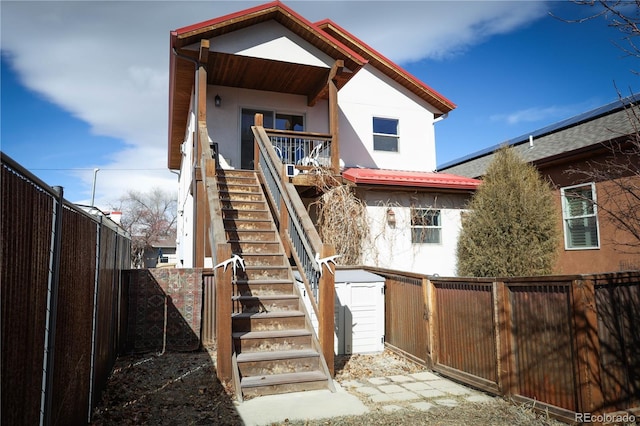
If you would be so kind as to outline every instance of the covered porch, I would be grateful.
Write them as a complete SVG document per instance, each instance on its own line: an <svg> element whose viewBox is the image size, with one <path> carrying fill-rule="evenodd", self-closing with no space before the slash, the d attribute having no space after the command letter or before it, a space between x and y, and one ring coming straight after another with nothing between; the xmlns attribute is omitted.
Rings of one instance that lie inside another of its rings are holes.
<svg viewBox="0 0 640 426"><path fill-rule="evenodd" d="M209 137L219 145L221 155L229 157L230 143L241 152L232 167L252 168L253 140L244 140L251 132L246 124L263 126L267 129L275 151L289 170L297 176L314 167L324 167L339 175L340 161L340 141L338 123L338 91L368 62L346 46L333 39L302 18L284 11L281 5L275 3L270 7L260 7L237 16L225 16L176 30L171 33L170 79L169 154L169 168L180 169L181 153L180 146L189 130L190 113L195 113L196 129L203 125L207 127ZM287 36L261 42L249 52L227 44L229 33L242 34L250 38L256 36L253 29L261 26L271 26L285 32ZM297 111L303 109L307 111L302 126L277 126L275 112L270 120L262 110L275 110L274 104L281 110ZM266 117L262 123L245 123L246 117L254 117L255 113L262 113ZM241 112L241 130L236 134L228 130ZM196 130L193 144L194 158L198 158L199 136L200 132ZM303 42L281 41L287 38L302 38ZM231 104L220 106L231 97Z"/></svg>

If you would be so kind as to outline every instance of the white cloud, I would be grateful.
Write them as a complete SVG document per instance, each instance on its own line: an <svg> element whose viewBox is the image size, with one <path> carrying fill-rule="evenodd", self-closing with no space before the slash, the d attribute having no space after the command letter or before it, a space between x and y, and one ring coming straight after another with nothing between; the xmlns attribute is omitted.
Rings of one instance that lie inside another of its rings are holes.
<svg viewBox="0 0 640 426"><path fill-rule="evenodd" d="M2 49L8 56L24 84L90 125L92 133L122 139L125 149L113 153L110 163L95 165L95 159L87 159L88 167L101 167L96 191L99 199L111 199L129 189L145 190L153 186L175 185L175 175L157 170L166 168L169 36L170 30L240 10L260 3L221 1L194 2L134 1L114 2L92 1L1 1ZM543 13L544 3L535 1L514 2L496 1L440 2L435 1L383 2L344 1L340 2L291 1L286 4L311 21L330 18L389 58L400 63L428 58L440 58L462 51L494 35L507 33L539 18ZM93 177L92 171L79 174L89 193ZM514 115L511 120L523 119Z"/></svg>
<svg viewBox="0 0 640 426"><path fill-rule="evenodd" d="M534 107L512 112L505 114L497 114L490 117L491 121L501 122L512 125L529 122L543 122L552 117L556 117L559 115L566 115L567 108L555 106L550 106L548 107Z"/></svg>
<svg viewBox="0 0 640 426"><path fill-rule="evenodd" d="M532 107L528 108L501 114L495 114L490 116L490 121L502 123L512 126L518 125L524 123L531 123L535 122L540 123L552 123L560 117L568 118L581 113L587 111L600 105L602 102L595 99L590 99L584 102L576 104L559 105L555 105L540 107Z"/></svg>

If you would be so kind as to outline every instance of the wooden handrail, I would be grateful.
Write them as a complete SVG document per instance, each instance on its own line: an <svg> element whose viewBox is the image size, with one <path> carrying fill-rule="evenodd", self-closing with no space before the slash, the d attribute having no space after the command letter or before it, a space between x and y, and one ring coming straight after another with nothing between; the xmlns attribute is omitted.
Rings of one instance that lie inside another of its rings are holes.
<svg viewBox="0 0 640 426"><path fill-rule="evenodd" d="M266 130L260 125L251 127L255 138L255 164L265 184L270 199L280 218L280 225L281 234L297 266L315 312L319 320L319 337L322 350L328 369L333 376L334 344L334 308L335 296L334 265L328 265L329 271L323 274L321 268L315 260L316 256L325 257L335 254L334 246L323 243L300 198L293 184L289 182L282 165L276 154Z"/></svg>
<svg viewBox="0 0 640 426"><path fill-rule="evenodd" d="M267 134L271 135L288 136L296 138L305 139L315 139L319 140L323 139L330 142L332 138L331 134L324 133L308 132L303 132L290 130L270 129L266 129Z"/></svg>
<svg viewBox="0 0 640 426"><path fill-rule="evenodd" d="M227 242L222 213L222 206L219 196L216 173L216 164L210 146L206 123L200 122L198 128L198 137L202 178L205 188L208 216L208 231L212 260L214 265L231 257L231 245ZM220 381L229 383L233 380L234 372L232 367L233 357L231 305L232 289L232 277L230 269L216 268L214 272L216 291L215 307L217 352L217 376Z"/></svg>

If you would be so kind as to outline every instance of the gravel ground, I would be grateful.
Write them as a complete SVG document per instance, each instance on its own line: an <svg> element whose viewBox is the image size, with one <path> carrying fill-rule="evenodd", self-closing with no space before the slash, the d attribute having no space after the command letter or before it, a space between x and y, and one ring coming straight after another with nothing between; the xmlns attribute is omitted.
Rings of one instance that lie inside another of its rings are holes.
<svg viewBox="0 0 640 426"><path fill-rule="evenodd" d="M215 376L215 347L203 351L190 353L171 353L122 356L118 360L109 380L101 402L94 412L92 425L243 425L242 421L235 408L235 402L229 389L225 389ZM531 426L564 424L535 413L529 407L512 404L500 398L493 398L490 402L476 403L460 400L459 405L453 408L435 406L427 411L405 409L389 412L379 405L364 401L371 411L365 415L334 418L315 421L284 421L281 425L354 425L486 425L505 426L518 425ZM335 364L336 379L340 384L352 380L412 373L424 371L423 367L409 361L387 350L379 355L356 355L349 357L338 357Z"/></svg>

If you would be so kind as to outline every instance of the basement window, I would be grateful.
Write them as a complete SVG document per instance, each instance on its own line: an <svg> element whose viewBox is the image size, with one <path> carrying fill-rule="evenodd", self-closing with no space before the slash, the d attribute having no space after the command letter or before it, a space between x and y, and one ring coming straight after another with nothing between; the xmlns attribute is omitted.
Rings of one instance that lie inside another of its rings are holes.
<svg viewBox="0 0 640 426"><path fill-rule="evenodd" d="M596 195L594 183L586 184L567 187L561 189L563 221L564 225L565 249L599 249L599 230L597 216Z"/></svg>
<svg viewBox="0 0 640 426"><path fill-rule="evenodd" d="M398 126L399 120L386 118L373 117L373 142L374 150L379 151L398 152L398 141L399 143Z"/></svg>
<svg viewBox="0 0 640 426"><path fill-rule="evenodd" d="M411 208L411 226L412 244L440 244L442 228L441 223L441 211L436 209L416 208Z"/></svg>

